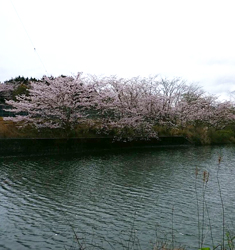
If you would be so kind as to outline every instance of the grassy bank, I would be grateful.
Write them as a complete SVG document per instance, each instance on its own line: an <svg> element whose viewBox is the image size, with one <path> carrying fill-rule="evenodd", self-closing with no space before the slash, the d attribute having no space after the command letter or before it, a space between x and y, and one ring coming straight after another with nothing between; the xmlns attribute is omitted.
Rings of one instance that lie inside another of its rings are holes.
<svg viewBox="0 0 235 250"><path fill-rule="evenodd" d="M67 131L60 129L54 129L44 128L39 131L34 127L29 125L25 127L21 127L21 124L10 121L4 121L2 117L0 117L0 138L70 138L74 137L81 138L86 138L113 137L117 137L120 133L120 131L111 130L108 134L101 132L97 133L97 129L94 124L93 126L86 124L76 126L73 130ZM212 127L200 126L190 126L178 128L173 128L165 126L155 126L154 129L157 132L158 136L183 136L196 145L228 144L235 143L235 126L233 125L228 126L223 129L218 130ZM127 137L131 137L133 131L129 130L124 133Z"/></svg>
<svg viewBox="0 0 235 250"><path fill-rule="evenodd" d="M198 126L189 126L182 128L176 128L158 127L154 128L158 131L159 136L173 136L178 135L183 136L189 140L196 145L203 145L224 144L230 144L235 143L235 127L231 125L232 126L228 126L223 129L218 130L212 127Z"/></svg>

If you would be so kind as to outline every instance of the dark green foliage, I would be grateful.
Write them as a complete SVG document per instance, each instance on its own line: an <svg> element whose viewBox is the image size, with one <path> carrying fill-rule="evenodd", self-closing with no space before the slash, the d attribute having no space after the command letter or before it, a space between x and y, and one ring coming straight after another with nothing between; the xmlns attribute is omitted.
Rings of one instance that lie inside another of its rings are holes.
<svg viewBox="0 0 235 250"><path fill-rule="evenodd" d="M210 139L211 137L211 142L214 144L226 143L230 143L234 142L235 138L235 133L234 131L230 129L216 130L211 129L209 133Z"/></svg>
<svg viewBox="0 0 235 250"><path fill-rule="evenodd" d="M22 83L23 84L18 85L18 87L13 91L12 95L12 99L15 100L16 100L16 96L21 95L28 95L29 91L28 93L28 89L27 85L26 85Z"/></svg>
<svg viewBox="0 0 235 250"><path fill-rule="evenodd" d="M30 78L26 77L26 78L22 76L18 76L18 77L13 78L4 82L4 84L17 84L15 85L19 84L23 84L28 85L30 81L31 82L35 82L39 81L35 78L30 77L32 78Z"/></svg>

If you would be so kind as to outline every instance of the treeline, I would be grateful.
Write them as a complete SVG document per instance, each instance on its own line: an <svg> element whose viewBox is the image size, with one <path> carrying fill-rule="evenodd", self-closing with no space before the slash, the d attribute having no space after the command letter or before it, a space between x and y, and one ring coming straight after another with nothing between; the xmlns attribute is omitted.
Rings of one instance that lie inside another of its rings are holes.
<svg viewBox="0 0 235 250"><path fill-rule="evenodd" d="M220 101L215 97L204 92L201 87L186 82L179 78L170 79L159 78L158 76L125 78L120 78L115 76L101 77L90 75L83 76L80 72L76 77L67 76L51 77L44 76L41 80L22 78L12 79L1 84L0 96L7 92L13 93L4 98L4 102L12 116L3 119L13 126L17 126L18 134L22 133L26 136L51 136L89 136L108 135L119 139L124 138L133 139L137 137L145 138L156 137L160 135L184 135L198 143L230 142L234 140L235 109L233 103Z"/></svg>

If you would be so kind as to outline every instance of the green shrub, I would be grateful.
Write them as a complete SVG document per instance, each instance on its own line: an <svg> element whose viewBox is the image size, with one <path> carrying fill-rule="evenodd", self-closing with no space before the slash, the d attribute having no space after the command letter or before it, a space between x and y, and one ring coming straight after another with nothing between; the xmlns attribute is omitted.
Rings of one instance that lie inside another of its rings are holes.
<svg viewBox="0 0 235 250"><path fill-rule="evenodd" d="M24 84L20 84L13 92L12 96L14 101L15 99L16 101L16 96L21 95L23 94L28 95L29 91L28 92L28 87Z"/></svg>
<svg viewBox="0 0 235 250"><path fill-rule="evenodd" d="M234 131L230 130L211 130L210 132L211 142L214 143L218 144L221 143L229 143L234 142L234 139L235 135Z"/></svg>

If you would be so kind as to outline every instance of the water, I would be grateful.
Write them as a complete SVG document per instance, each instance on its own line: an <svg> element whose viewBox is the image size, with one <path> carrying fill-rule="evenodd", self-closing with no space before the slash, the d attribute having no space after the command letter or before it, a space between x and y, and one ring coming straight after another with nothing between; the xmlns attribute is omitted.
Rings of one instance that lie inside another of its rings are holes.
<svg viewBox="0 0 235 250"><path fill-rule="evenodd" d="M211 232L209 224L211 225L214 244L222 243L222 208L217 178L218 162L218 156L222 156L219 173L219 178L225 210L225 221L226 231L235 229L233 222L235 218L234 208L235 202L235 147L203 147L125 150L93 154L43 157L22 157L0 158L0 249L80 249L153 249L154 243L166 240L171 244L185 246L189 249L198 249L199 234L198 229L198 217L207 244L211 245ZM208 171L210 175L206 188L205 197L210 219L209 223L206 209L204 213L205 222L203 227L203 171ZM195 176L195 167L199 169L197 182Z"/></svg>

